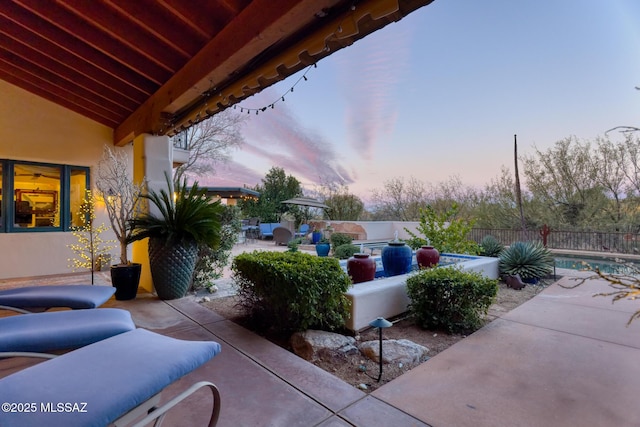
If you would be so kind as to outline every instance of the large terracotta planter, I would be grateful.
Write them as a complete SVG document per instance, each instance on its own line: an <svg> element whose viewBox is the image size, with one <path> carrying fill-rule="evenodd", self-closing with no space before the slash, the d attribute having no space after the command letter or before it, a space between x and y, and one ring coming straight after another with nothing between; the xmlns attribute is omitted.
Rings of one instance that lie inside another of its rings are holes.
<svg viewBox="0 0 640 427"><path fill-rule="evenodd" d="M416 258L419 268L430 268L435 267L439 264L440 255L439 251L432 246L426 245L418 249L416 253Z"/></svg>
<svg viewBox="0 0 640 427"><path fill-rule="evenodd" d="M347 264L347 272L354 284L374 280L376 271L376 264L369 254L361 253L357 253L348 259Z"/></svg>
<svg viewBox="0 0 640 427"><path fill-rule="evenodd" d="M381 257L384 270L387 277L403 274L408 274L411 270L413 254L411 248L404 243L406 242L396 241L391 241L383 248Z"/></svg>

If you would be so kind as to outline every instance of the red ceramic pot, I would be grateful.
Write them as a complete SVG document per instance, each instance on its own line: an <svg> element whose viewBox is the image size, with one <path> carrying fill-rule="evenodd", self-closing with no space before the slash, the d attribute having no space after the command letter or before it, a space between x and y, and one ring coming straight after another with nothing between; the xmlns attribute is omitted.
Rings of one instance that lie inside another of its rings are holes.
<svg viewBox="0 0 640 427"><path fill-rule="evenodd" d="M439 262L440 255L438 250L431 246L427 246L425 245L418 249L416 253L416 258L419 268L427 268L436 267Z"/></svg>
<svg viewBox="0 0 640 427"><path fill-rule="evenodd" d="M347 260L347 273L351 278L353 284L374 280L376 271L376 264L369 254L361 253L357 253Z"/></svg>

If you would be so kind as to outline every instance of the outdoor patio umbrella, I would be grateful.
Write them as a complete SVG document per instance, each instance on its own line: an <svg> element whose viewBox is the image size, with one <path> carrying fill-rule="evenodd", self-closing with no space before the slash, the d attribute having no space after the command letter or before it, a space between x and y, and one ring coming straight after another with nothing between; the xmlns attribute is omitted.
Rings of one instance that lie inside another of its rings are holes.
<svg viewBox="0 0 640 427"><path fill-rule="evenodd" d="M312 207L325 209L330 207L315 199L302 197L297 197L299 198L294 198L283 201L280 203Z"/></svg>

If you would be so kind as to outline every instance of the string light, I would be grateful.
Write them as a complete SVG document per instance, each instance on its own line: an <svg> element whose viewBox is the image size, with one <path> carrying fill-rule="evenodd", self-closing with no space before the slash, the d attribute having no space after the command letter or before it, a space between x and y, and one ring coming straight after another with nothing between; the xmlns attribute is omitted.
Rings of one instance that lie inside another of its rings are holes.
<svg viewBox="0 0 640 427"><path fill-rule="evenodd" d="M313 68L317 68L317 63L313 63L312 65L308 66L300 78L283 94L277 99L271 103L265 106L257 108L240 107L241 114L246 110L248 115L253 111L257 115L261 112L265 112L269 106L273 110L277 102L285 102L285 95L294 92L294 88L302 81L308 81L307 73ZM226 97L221 93L217 94L222 100L216 103L218 110L223 110L226 104L230 102L234 102L235 96ZM174 119L172 118L163 124L168 128L173 128L173 134L186 130L185 125L175 126ZM213 86L213 81L210 81L210 89L202 93L203 97L208 100L214 96L218 89ZM333 38L338 39L338 34L343 33L343 28L342 23L349 19L353 19L353 17L346 17L336 28L333 34ZM199 112L197 122L212 116L211 112L207 110L207 106L205 102L205 111L206 117L201 118ZM353 12L356 10L355 2L350 8ZM324 51L330 51L330 47L325 44ZM238 105L234 103L233 108L237 109Z"/></svg>

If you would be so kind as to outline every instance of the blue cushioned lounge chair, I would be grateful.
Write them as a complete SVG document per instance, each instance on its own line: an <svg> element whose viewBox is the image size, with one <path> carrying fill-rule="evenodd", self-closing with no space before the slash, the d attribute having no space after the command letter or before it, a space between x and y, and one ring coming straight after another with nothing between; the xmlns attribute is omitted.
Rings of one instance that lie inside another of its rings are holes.
<svg viewBox="0 0 640 427"><path fill-rule="evenodd" d="M89 426L128 425L135 421L136 425L146 425L156 419L160 420L168 410L200 388L207 387L213 392L214 404L208 426L215 426L220 410L220 394L215 385L207 381L199 382L158 408L156 407L163 389L208 361L220 352L220 344L212 341L184 341L164 336L142 329L137 329L95 343L17 372L0 380L0 402L33 402L37 407L33 412L0 412L0 424L17 427L28 426ZM56 411L59 402L75 405L68 410Z"/></svg>
<svg viewBox="0 0 640 427"><path fill-rule="evenodd" d="M46 352L79 348L122 333L134 330L135 326L128 311L114 308L100 308L93 310L71 310L37 313L21 314L0 318L0 357L12 357L23 356L51 358L56 356L49 354L42 354Z"/></svg>
<svg viewBox="0 0 640 427"><path fill-rule="evenodd" d="M0 290L0 308L9 308L13 310L25 313L29 312L42 311L55 307L64 307L74 309L88 309L98 307L106 302L115 292L115 288L108 286L82 285L59 285L55 286L34 286L3 290Z"/></svg>

